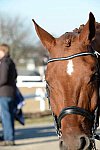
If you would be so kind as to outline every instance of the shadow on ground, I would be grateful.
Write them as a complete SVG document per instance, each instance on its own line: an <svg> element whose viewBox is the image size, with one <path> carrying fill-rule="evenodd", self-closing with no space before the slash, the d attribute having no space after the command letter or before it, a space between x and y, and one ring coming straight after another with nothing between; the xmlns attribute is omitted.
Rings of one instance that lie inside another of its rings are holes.
<svg viewBox="0 0 100 150"><path fill-rule="evenodd" d="M27 127L27 128L23 126L24 127L20 129L16 129L15 132L15 139L18 140L23 139L34 138L49 137L53 136L57 136L55 132L55 130L54 126L51 126L47 125L49 126L45 126L33 127ZM2 129L0 129L0 136L2 136Z"/></svg>
<svg viewBox="0 0 100 150"><path fill-rule="evenodd" d="M27 128L23 126L23 128L17 129L15 131L15 139L18 140L31 138L35 138L48 137L57 136L55 130L54 126L52 125L49 126L49 125L45 126L41 126L35 127L37 126L33 127L27 127ZM100 129L98 129L97 131L97 135L98 133L100 136ZM0 129L0 136L2 136L2 129Z"/></svg>
<svg viewBox="0 0 100 150"><path fill-rule="evenodd" d="M16 133L16 139L21 139L36 138L45 137L56 136L55 130L53 126L47 126L43 127L33 127L22 129L16 129L15 135Z"/></svg>

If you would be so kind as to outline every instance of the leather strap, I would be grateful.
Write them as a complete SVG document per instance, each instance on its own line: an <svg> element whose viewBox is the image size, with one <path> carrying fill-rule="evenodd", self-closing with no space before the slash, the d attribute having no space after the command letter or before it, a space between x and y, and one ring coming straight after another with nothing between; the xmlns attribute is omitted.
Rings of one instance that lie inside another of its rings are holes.
<svg viewBox="0 0 100 150"><path fill-rule="evenodd" d="M58 119L58 124L60 129L61 127L61 121L66 115L75 114L80 115L85 117L91 121L95 120L94 119L94 117L93 113L90 112L82 108L74 106L70 106L72 107L67 107L63 109L60 113Z"/></svg>
<svg viewBox="0 0 100 150"><path fill-rule="evenodd" d="M84 56L88 55L92 55L92 56L96 57L96 54L92 52L83 52L75 54L65 57L53 58L49 59L47 63L53 62L56 61L60 61L72 59L76 57Z"/></svg>

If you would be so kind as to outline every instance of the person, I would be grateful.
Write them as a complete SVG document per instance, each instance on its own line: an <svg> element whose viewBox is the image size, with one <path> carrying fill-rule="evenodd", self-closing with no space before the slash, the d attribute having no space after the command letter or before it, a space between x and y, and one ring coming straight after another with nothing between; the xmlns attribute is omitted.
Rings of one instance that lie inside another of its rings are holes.
<svg viewBox="0 0 100 150"><path fill-rule="evenodd" d="M16 83L17 73L16 69L15 64L11 58L10 55L10 49L8 45L7 44L3 44L1 45L0 46L0 112L2 125L3 131L3 140L0 141L0 146L2 146L15 145L14 124L14 115L13 111L14 107L14 100L16 89Z"/></svg>

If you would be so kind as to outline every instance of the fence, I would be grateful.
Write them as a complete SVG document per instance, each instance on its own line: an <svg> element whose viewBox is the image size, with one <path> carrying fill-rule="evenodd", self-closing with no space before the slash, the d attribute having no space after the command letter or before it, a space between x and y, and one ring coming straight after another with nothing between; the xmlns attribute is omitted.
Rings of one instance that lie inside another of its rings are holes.
<svg viewBox="0 0 100 150"><path fill-rule="evenodd" d="M46 110L46 101L45 103L46 95L46 91L45 89L46 85L45 81L43 81L41 76L18 76L17 79L17 85L22 92L23 95L26 100L33 99L31 100L39 101L39 107L40 111L42 111Z"/></svg>

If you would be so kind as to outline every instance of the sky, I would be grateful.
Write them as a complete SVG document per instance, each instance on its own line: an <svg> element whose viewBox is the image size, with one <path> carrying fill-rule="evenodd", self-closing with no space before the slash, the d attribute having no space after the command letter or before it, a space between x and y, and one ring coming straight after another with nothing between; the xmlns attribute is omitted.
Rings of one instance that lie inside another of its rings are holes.
<svg viewBox="0 0 100 150"><path fill-rule="evenodd" d="M32 21L32 18L43 28L50 33L58 37L66 32L71 31L75 28L81 26L79 25L84 24L87 22L89 15L90 10L94 15L97 22L100 22L100 1L98 0L0 0L0 12L3 13L4 13L12 17L20 16L20 17L25 19L25 26L27 23L29 24L32 31L32 34L36 35L35 29L34 29ZM37 37L38 36L34 37L37 38Z"/></svg>

